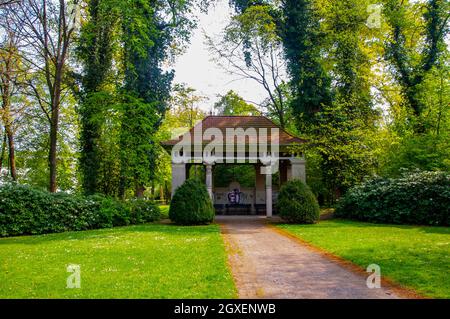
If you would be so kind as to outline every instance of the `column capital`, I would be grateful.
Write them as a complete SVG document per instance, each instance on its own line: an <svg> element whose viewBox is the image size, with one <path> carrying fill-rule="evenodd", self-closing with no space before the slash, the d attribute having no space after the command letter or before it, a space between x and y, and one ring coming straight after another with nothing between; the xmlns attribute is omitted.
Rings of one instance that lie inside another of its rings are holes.
<svg viewBox="0 0 450 319"><path fill-rule="evenodd" d="M207 159L203 160L203 164L206 166L211 166L215 165L215 160L205 160Z"/></svg>

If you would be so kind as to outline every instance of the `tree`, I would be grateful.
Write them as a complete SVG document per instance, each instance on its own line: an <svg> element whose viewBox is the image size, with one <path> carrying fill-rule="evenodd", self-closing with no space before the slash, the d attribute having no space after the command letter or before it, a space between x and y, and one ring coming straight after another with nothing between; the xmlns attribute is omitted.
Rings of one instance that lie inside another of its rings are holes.
<svg viewBox="0 0 450 319"><path fill-rule="evenodd" d="M200 109L197 104L202 101L206 100L207 98L203 96L196 94L196 90L194 88L188 87L184 84L175 84L172 94L170 102L170 110L171 112L169 116L173 116L176 120L178 127L184 127L191 128L195 125L197 121L202 119L206 116L205 112ZM170 118L166 120L170 122Z"/></svg>
<svg viewBox="0 0 450 319"><path fill-rule="evenodd" d="M122 158L121 163L121 181L119 193L123 197L126 187L133 185L136 197L142 197L146 185L154 176L154 171L149 169L155 166L157 155L157 148L153 137L162 123L168 104L173 76L173 71L164 71L162 65L168 58L171 48L182 44L188 37L195 23L189 17L189 13L193 4L191 1L178 0L168 3L162 1L154 0L149 2L140 0L131 0L130 5L124 12L122 29L124 76L122 111L122 122L120 142Z"/></svg>
<svg viewBox="0 0 450 319"><path fill-rule="evenodd" d="M217 111L219 115L250 115L255 116L260 115L260 111L253 105L246 102L245 100L232 90L229 90L225 95L221 96L219 95L220 99L214 105L214 109Z"/></svg>
<svg viewBox="0 0 450 319"><path fill-rule="evenodd" d="M109 138L102 136L102 127L105 123L107 117L111 115L109 111L113 105L115 89L112 67L115 52L117 52L118 32L119 4L112 0L89 0L87 10L89 14L87 22L83 25L77 47L78 57L83 66L83 73L81 77L81 91L79 95L80 106L79 110L81 123L81 146L80 167L84 193L89 194L100 192L111 194L111 188L100 181L100 174L103 169L102 164L104 159L110 160L109 154L102 153L102 138ZM101 183L106 187L100 188Z"/></svg>
<svg viewBox="0 0 450 319"><path fill-rule="evenodd" d="M18 123L16 132L17 152L17 166L20 173L19 182L43 189L47 189L48 185L49 167L47 158L49 146L49 141L48 137L50 128L48 124L48 120L36 102L37 101L30 99L28 104ZM78 116L76 112L76 100L73 96L67 95L61 103L58 137L57 158L58 164L57 168L58 184L58 191L67 191L74 192L79 191L79 179L77 167L77 163L79 147L78 140L79 135L78 126Z"/></svg>
<svg viewBox="0 0 450 319"><path fill-rule="evenodd" d="M420 2L416 3L402 0L386 0L384 12L391 29L390 37L386 41L386 57L406 99L408 108L412 111L408 121L413 122L414 132L419 133L425 133L425 127L418 117L424 112L425 106L420 97L420 88L426 77L438 63L440 57L446 49L445 39L449 31L448 21L450 17L448 1L440 0L428 0L424 6ZM423 32L417 34L416 29L418 25L423 28ZM422 21L415 21L416 17L421 17Z"/></svg>
<svg viewBox="0 0 450 319"><path fill-rule="evenodd" d="M17 180L16 162L15 153L14 122L17 115L12 108L12 100L14 92L17 90L17 81L20 71L20 59L17 53L17 39L15 36L13 31L9 30L9 31L0 47L0 91L2 99L1 119L2 119L4 130L4 141L2 147L2 157L1 159L2 163L5 150L6 139L8 144L9 164L11 177L14 181Z"/></svg>
<svg viewBox="0 0 450 319"><path fill-rule="evenodd" d="M285 66L280 39L277 33L277 28L275 20L271 14L271 7L266 5L256 5L248 7L243 13L233 17L231 23L227 26L223 38L218 42L214 42L213 38L207 37L209 49L214 55L217 63L232 74L244 79L250 79L260 84L267 93L269 104L261 102L261 106L269 106L275 113L279 123L283 129L286 125L286 113L288 108L284 89L285 85Z"/></svg>
<svg viewBox="0 0 450 319"><path fill-rule="evenodd" d="M32 72L36 74L32 80L28 83L49 123L49 149L48 153L49 171L49 190L54 193L57 189L57 150L60 110L61 102L64 97L64 92L67 88L64 83L67 76L67 62L70 46L73 40L75 25L71 18L67 3L63 0L53 1L24 0L1 8L11 16L8 22L11 28L16 31L16 36L20 38L21 55L25 62L29 64ZM37 83L40 79L37 74L42 74L46 92L40 92Z"/></svg>
<svg viewBox="0 0 450 319"><path fill-rule="evenodd" d="M230 6L233 6L235 10L238 14L242 14L245 10L253 6L262 5L268 5L273 1L269 0L229 0Z"/></svg>
<svg viewBox="0 0 450 319"><path fill-rule="evenodd" d="M290 84L293 96L290 105L296 118L301 132L305 129L309 122L313 120L314 113L320 111L324 105L330 105L332 98L330 88L331 81L329 76L323 66L321 50L323 45L320 23L320 19L315 10L312 0L286 0L282 2L282 17L279 27L284 49L285 56L287 61L287 68L291 79Z"/></svg>
<svg viewBox="0 0 450 319"><path fill-rule="evenodd" d="M170 194L171 176L171 159L166 150L161 147L159 143L180 136L195 125L199 121L203 119L207 116L206 112L199 108L197 103L206 98L196 94L196 90L183 84L175 84L170 101L170 107L166 112L164 120L155 137L158 155L154 174L155 180L159 186L160 194L160 198L168 198ZM197 166L194 166L195 174L197 174Z"/></svg>
<svg viewBox="0 0 450 319"><path fill-rule="evenodd" d="M2 175L2 171L5 157L6 149L7 139L7 135L5 131L4 133L2 129L2 137L3 135L1 142L0 159L0 176Z"/></svg>

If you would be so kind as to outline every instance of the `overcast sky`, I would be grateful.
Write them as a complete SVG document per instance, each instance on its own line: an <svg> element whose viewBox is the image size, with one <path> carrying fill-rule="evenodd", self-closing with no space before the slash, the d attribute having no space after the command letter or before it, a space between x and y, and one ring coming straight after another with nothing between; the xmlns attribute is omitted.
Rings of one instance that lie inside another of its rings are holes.
<svg viewBox="0 0 450 319"><path fill-rule="evenodd" d="M229 22L232 11L229 7L228 0L220 0L216 5L208 10L208 14L198 14L199 19L198 28L194 31L189 48L182 56L178 57L174 66L176 72L174 83L185 83L198 91L197 93L209 99L198 104L204 111L210 111L215 103L218 99L217 94L223 95L230 90L234 90L246 100L249 101L259 103L266 98L264 90L257 83L250 80L237 80L236 82L237 77L229 74L224 70L220 69L211 59L205 41L204 32L209 36L218 35Z"/></svg>

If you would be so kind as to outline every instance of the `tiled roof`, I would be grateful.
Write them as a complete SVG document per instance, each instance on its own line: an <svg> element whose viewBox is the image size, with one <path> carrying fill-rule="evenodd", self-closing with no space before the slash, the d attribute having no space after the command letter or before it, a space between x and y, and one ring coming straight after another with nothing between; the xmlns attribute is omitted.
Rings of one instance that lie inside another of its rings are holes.
<svg viewBox="0 0 450 319"><path fill-rule="evenodd" d="M277 139L276 135L272 136L271 129L279 129L279 145L283 145L300 144L306 142L303 140L290 134L281 128L269 119L263 116L208 116L196 125L189 131L193 137L194 130L199 129L199 125L202 125L202 136L207 129L216 128L220 130L224 138L229 136L226 135L226 129L228 128L232 129L241 128L245 130L254 128L259 137L261 131L258 129L267 129L268 142L274 144ZM181 140L182 136L177 137L179 138L162 142L163 145L168 146L172 146L176 144ZM246 137L246 143L251 143L255 141L257 137ZM215 136L209 139L203 138L203 143L208 143L218 138Z"/></svg>

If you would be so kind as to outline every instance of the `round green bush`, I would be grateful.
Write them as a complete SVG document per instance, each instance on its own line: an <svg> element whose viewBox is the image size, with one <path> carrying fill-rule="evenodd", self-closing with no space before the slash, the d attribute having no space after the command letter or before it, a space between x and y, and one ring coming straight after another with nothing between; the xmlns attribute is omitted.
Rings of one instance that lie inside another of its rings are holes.
<svg viewBox="0 0 450 319"><path fill-rule="evenodd" d="M185 183L178 188L172 198L169 213L169 217L174 223L185 225L191 225L206 224L213 221L215 214L212 202L205 186L203 183L197 180L192 179L185 181Z"/></svg>
<svg viewBox="0 0 450 319"><path fill-rule="evenodd" d="M280 217L289 222L311 224L319 220L320 213L320 209L316 198L308 186L304 183L298 180L294 180L288 182L281 187L278 197L277 203L277 207Z"/></svg>

